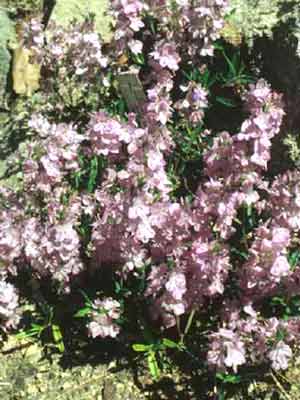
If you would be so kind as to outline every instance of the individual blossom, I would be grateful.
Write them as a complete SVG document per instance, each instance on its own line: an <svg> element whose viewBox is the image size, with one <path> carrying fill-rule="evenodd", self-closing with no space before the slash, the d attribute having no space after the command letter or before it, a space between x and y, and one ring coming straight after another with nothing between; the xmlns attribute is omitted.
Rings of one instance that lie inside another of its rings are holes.
<svg viewBox="0 0 300 400"><path fill-rule="evenodd" d="M269 353L268 356L272 363L272 367L276 370L284 370L288 368L288 363L292 356L292 351L289 345L285 344L281 339Z"/></svg>
<svg viewBox="0 0 300 400"><path fill-rule="evenodd" d="M142 52L143 47L143 43L141 41L137 40L131 40L129 43L129 47L133 54L138 55L136 54L141 54Z"/></svg>
<svg viewBox="0 0 300 400"><path fill-rule="evenodd" d="M155 49L151 54L155 60L159 63L162 68L166 68L166 67L172 71L175 71L179 69L179 64L181 60L176 50L176 45L174 44L176 43L160 41L162 42L157 43Z"/></svg>
<svg viewBox="0 0 300 400"><path fill-rule="evenodd" d="M170 276L166 284L165 285L166 290L171 294L173 298L177 300L181 300L186 292L186 282L185 275L182 273L173 272Z"/></svg>

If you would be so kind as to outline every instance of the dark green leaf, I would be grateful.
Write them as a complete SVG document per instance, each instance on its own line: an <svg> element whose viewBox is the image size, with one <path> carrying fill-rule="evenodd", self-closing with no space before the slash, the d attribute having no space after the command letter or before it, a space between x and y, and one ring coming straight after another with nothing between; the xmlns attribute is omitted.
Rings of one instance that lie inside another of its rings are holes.
<svg viewBox="0 0 300 400"><path fill-rule="evenodd" d="M230 99L218 96L216 97L216 101L226 106L226 107L230 107L232 108L236 107L236 104L231 100Z"/></svg>

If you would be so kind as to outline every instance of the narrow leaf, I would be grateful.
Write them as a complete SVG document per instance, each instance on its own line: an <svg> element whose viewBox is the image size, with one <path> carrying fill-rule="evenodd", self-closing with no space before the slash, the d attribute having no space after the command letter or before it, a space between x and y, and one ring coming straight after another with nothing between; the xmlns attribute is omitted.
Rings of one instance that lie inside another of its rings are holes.
<svg viewBox="0 0 300 400"><path fill-rule="evenodd" d="M54 340L59 351L62 353L65 351L65 348L63 340L63 336L61 330L59 326L55 324L53 324L52 327L52 332Z"/></svg>
<svg viewBox="0 0 300 400"><path fill-rule="evenodd" d="M133 344L132 347L134 351L139 352L145 352L149 350L149 346L148 345L140 344Z"/></svg>
<svg viewBox="0 0 300 400"><path fill-rule="evenodd" d="M147 359L148 363L149 370L152 376L155 380L159 378L160 374L159 366L158 365L155 354L154 352L149 352L148 355Z"/></svg>
<svg viewBox="0 0 300 400"><path fill-rule="evenodd" d="M178 344L175 342L169 339L164 338L162 341L162 342L165 347L172 348L178 348Z"/></svg>

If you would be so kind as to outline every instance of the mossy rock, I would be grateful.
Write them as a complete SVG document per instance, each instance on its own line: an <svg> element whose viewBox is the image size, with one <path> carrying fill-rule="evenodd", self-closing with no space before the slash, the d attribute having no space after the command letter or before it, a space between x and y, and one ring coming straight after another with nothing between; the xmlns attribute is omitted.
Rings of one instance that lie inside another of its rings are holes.
<svg viewBox="0 0 300 400"><path fill-rule="evenodd" d="M9 44L15 40L15 34L14 25L8 16L6 11L0 8L0 108L5 108L6 103L5 98L6 100L6 94L9 74L11 62L11 55L8 49Z"/></svg>
<svg viewBox="0 0 300 400"><path fill-rule="evenodd" d="M43 7L43 0L0 0L0 7L2 7L9 11L11 15L15 16L16 17L23 17L29 15L35 15L41 12Z"/></svg>
<svg viewBox="0 0 300 400"><path fill-rule="evenodd" d="M10 69L11 57L10 53L6 47L6 46L0 44L0 107L4 107L6 106L5 101L7 86L9 73Z"/></svg>
<svg viewBox="0 0 300 400"><path fill-rule="evenodd" d="M111 37L110 26L111 19L105 15L108 5L108 0L57 0L52 14L51 19L60 24L67 26L69 22L73 19L82 20L90 13L95 14L96 27L98 31L102 35L105 40L107 40Z"/></svg>

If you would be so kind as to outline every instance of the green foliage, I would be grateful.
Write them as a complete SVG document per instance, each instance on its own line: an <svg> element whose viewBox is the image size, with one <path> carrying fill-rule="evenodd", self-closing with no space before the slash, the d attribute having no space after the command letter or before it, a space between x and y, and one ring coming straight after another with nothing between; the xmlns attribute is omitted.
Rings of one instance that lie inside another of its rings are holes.
<svg viewBox="0 0 300 400"><path fill-rule="evenodd" d="M60 353L64 353L65 349L62 331L60 325L56 322L54 312L54 308L46 304L44 304L40 309L40 313L36 314L34 321L36 322L31 322L30 327L18 333L16 336L17 339L22 340L30 338L35 338L38 340L44 340L45 345L44 349L47 350L47 348L56 348Z"/></svg>
<svg viewBox="0 0 300 400"><path fill-rule="evenodd" d="M75 315L73 316L76 318L84 318L90 315L94 308L92 301L89 297L84 291L80 290L81 293L85 300L85 302L84 307L77 311Z"/></svg>
<svg viewBox="0 0 300 400"><path fill-rule="evenodd" d="M202 175L202 163L203 153L211 146L214 135L221 130L235 131L240 125L239 118L243 118L245 113L242 107L241 96L248 84L254 82L254 78L248 65L248 60L241 50L233 47L221 40L215 43L215 56L211 63L201 70L192 66L187 66L182 72L182 78L185 83L193 82L200 85L208 91L209 107L205 114L203 122L194 127L184 118L179 118L175 119L174 125L169 127L173 134L173 139L176 145L174 150L168 160L168 175L173 185L173 197L179 197L188 195L192 198L200 176ZM207 129L211 130L211 134L207 134ZM218 120L214 117L218 115Z"/></svg>
<svg viewBox="0 0 300 400"><path fill-rule="evenodd" d="M287 320L293 317L298 316L300 315L300 296L294 296L290 298L287 296L276 296L271 299L270 305L273 311L276 315L278 315L284 319Z"/></svg>
<svg viewBox="0 0 300 400"><path fill-rule="evenodd" d="M247 85L254 80L248 72L247 74L246 66L243 61L240 52L237 48L231 56L227 56L226 50L224 46L220 41L215 44L215 49L219 51L222 55L224 59L225 63L225 68L217 76L217 81L222 85L229 87L235 87L242 88Z"/></svg>
<svg viewBox="0 0 300 400"><path fill-rule="evenodd" d="M142 344L137 343L132 345L132 349L136 352L140 353L144 353L144 356L146 360L149 371L151 375L154 380L158 380L165 365L165 353L167 349L178 350L182 352L183 348L182 344L178 343L166 338L165 338L154 341L152 339L150 343Z"/></svg>
<svg viewBox="0 0 300 400"><path fill-rule="evenodd" d="M240 375L236 375L223 373L218 373L217 372L216 377L219 381L223 383L238 384L241 382L241 377Z"/></svg>
<svg viewBox="0 0 300 400"><path fill-rule="evenodd" d="M107 162L104 157L100 156L98 157L96 156L90 159L82 155L79 158L80 165L79 170L72 174L71 178L71 184L75 190L86 190L90 193L94 191L96 187L99 183Z"/></svg>
<svg viewBox="0 0 300 400"><path fill-rule="evenodd" d="M297 167L299 167L300 165L300 135L297 135L289 133L284 139L283 143L287 146L288 152L288 154L290 158Z"/></svg>

